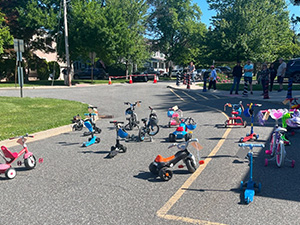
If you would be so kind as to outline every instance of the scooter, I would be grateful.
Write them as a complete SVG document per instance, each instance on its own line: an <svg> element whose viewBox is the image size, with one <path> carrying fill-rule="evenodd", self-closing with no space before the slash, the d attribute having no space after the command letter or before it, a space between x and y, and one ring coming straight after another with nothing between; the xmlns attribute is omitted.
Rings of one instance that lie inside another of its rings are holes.
<svg viewBox="0 0 300 225"><path fill-rule="evenodd" d="M96 133L100 134L102 130L98 127L96 125L95 120L95 116L98 114L94 113L86 113L84 114L86 117L85 121L88 120L92 126L93 130L94 135ZM87 136L91 135L90 131L86 132L85 133L84 131L83 136Z"/></svg>
<svg viewBox="0 0 300 225"><path fill-rule="evenodd" d="M241 126L245 127L247 126L247 122L242 120L241 115L244 110L244 108L242 104L242 101L240 101L239 104L234 104L226 103L224 106L224 111L226 111L226 106L230 107L232 108L231 117L230 116L228 120L226 120L224 124L225 128L229 126Z"/></svg>
<svg viewBox="0 0 300 225"><path fill-rule="evenodd" d="M202 146L199 144L198 139L191 139L184 143L176 144L175 143L170 146L169 145L169 149L176 146L179 150L176 154L170 157L166 158L165 158L160 155L157 156L154 161L149 165L149 169L152 174L159 175L159 177L164 181L169 181L173 176L173 172L170 168L174 167L178 162L182 160L185 164L187 168L187 169L190 173L194 173L197 169L197 165L196 160L194 155L188 151L188 148L189 144L190 144L199 151L202 149ZM200 160L200 156L198 153L199 161L199 165L204 164L204 160ZM179 169L183 167L183 165L179 165Z"/></svg>
<svg viewBox="0 0 300 225"><path fill-rule="evenodd" d="M264 145L262 144L250 144L240 143L239 146L242 147L247 147L250 149L247 155L248 160L249 158L249 163L250 171L249 180L246 182L241 181L240 188L240 190L243 190L245 187L244 196L244 202L247 204L254 202L253 201L255 193L256 190L258 194L261 190L261 183L257 183L253 181L253 151L252 151L254 147L260 147L264 148Z"/></svg>
<svg viewBox="0 0 300 225"><path fill-rule="evenodd" d="M192 130L194 130L197 126L196 122L190 117L183 119L181 117L179 128L178 126L174 132L169 134L169 140L170 142L174 142L178 139L180 139L184 138L186 142L187 141L192 138ZM190 130L189 132L187 131Z"/></svg>
<svg viewBox="0 0 300 225"><path fill-rule="evenodd" d="M248 108L244 111L244 115L247 117L251 117L251 127L250 134L247 134L246 137L241 137L239 141L240 142L246 142L252 140L257 140L259 137L259 135L255 133L254 133L253 129L254 119L254 108L256 107L260 107L263 105L259 104L255 104L251 103L252 104L248 104L249 108Z"/></svg>
<svg viewBox="0 0 300 225"><path fill-rule="evenodd" d="M100 138L95 136L94 133L93 127L90 122L88 118L87 120L84 121L84 125L88 128L89 132L90 133L88 134L92 136L88 139L88 141L83 143L82 147L87 147L96 143L100 143Z"/></svg>
<svg viewBox="0 0 300 225"><path fill-rule="evenodd" d="M23 148L19 153L17 152L11 152L7 147L3 146L1 146L1 151L2 149L3 155L0 151L0 156L5 160L5 164L0 164L0 174L5 174L6 178L9 179L13 179L16 175L16 170L10 165L15 161L23 154L25 154L23 156L24 162L19 161L18 160L17 165L21 165L24 163L26 169L31 169L35 168L36 164L36 159L32 152L29 152L26 143L26 141L28 137L32 138L35 137L27 134L19 137L9 138L12 139L18 138L17 143L19 143ZM40 163L44 160L40 157L39 161Z"/></svg>
<svg viewBox="0 0 300 225"><path fill-rule="evenodd" d="M114 121L110 121L110 123L113 123L115 127L116 131L116 142L115 146L111 146L111 151L107 156L107 158L111 158L115 157L118 153L124 153L127 151L127 147L121 144L120 143L121 140L125 140L130 138L130 136L125 130L122 126L121 124L124 124L124 122Z"/></svg>

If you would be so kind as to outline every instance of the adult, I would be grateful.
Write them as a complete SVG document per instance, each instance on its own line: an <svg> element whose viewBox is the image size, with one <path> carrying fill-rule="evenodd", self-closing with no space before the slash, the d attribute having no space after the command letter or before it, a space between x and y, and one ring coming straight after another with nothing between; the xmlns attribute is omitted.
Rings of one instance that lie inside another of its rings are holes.
<svg viewBox="0 0 300 225"><path fill-rule="evenodd" d="M274 63L271 63L269 67L270 75L270 92L272 92L273 88L273 84L277 74L277 71L275 67Z"/></svg>
<svg viewBox="0 0 300 225"><path fill-rule="evenodd" d="M250 89L250 93L253 94L252 84L253 76L253 63L252 65L250 60L247 60L247 64L244 67L244 80L246 84L246 82L249 83Z"/></svg>
<svg viewBox="0 0 300 225"><path fill-rule="evenodd" d="M195 65L194 65L192 60L189 64L188 69L189 73L192 75L192 79L195 84L195 77L194 73L195 69Z"/></svg>
<svg viewBox="0 0 300 225"><path fill-rule="evenodd" d="M264 63L262 66L262 69L260 74L261 78L262 87L263 89L263 93L264 99L269 99L268 88L270 77L270 72L267 66L268 65Z"/></svg>
<svg viewBox="0 0 300 225"><path fill-rule="evenodd" d="M214 67L214 65L212 65L211 68L211 73L209 78L209 82L208 91L209 89L210 91L212 84L215 91L216 89L216 85L217 75L216 71Z"/></svg>
<svg viewBox="0 0 300 225"><path fill-rule="evenodd" d="M237 61L237 65L233 68L233 72L232 72L234 79L234 83L232 85L230 92L230 94L232 94L235 87L236 85L236 89L235 94L238 94L239 86L243 71L242 71L243 69L240 64L240 61Z"/></svg>
<svg viewBox="0 0 300 225"><path fill-rule="evenodd" d="M277 79L279 84L279 88L278 92L281 92L283 89L283 82L286 70L287 65L286 64L281 57L279 60L279 64L280 64L277 70Z"/></svg>

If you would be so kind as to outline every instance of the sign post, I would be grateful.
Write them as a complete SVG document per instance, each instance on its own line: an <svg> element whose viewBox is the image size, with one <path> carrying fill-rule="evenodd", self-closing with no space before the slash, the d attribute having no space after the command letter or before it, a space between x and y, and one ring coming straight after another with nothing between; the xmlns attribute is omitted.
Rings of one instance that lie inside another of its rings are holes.
<svg viewBox="0 0 300 225"><path fill-rule="evenodd" d="M24 52L24 41L20 39L14 39L14 50L16 51L17 55L17 62L18 70L17 68L18 74L18 81L20 88L20 96L23 97L23 91L22 89L24 84L24 80L22 64L22 52Z"/></svg>

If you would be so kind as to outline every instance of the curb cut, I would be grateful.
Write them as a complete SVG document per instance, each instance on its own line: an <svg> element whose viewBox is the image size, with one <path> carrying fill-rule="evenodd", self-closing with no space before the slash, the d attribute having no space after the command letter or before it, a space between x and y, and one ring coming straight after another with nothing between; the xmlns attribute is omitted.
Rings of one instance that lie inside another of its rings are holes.
<svg viewBox="0 0 300 225"><path fill-rule="evenodd" d="M64 133L68 133L68 132L72 131L72 127L69 123L69 125L67 125L55 128L54 128L31 134L35 137L33 138L28 138L27 143L37 141L51 137ZM17 142L16 144L16 139L12 140L7 139L7 140L0 141L0 146L5 145L3 146L10 147L17 146L18 144Z"/></svg>

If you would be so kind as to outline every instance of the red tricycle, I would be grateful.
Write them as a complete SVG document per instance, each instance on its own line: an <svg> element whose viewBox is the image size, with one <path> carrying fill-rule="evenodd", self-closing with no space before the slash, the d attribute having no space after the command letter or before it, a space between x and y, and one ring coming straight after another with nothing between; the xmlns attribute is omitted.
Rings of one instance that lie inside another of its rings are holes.
<svg viewBox="0 0 300 225"><path fill-rule="evenodd" d="M235 104L227 103L224 105L224 111L226 111L226 106L232 108L231 117L229 117L229 119L225 121L224 125L225 127L232 126L241 126L245 127L247 126L247 122L242 120L241 115L244 110L244 108L242 104L242 101L240 101L239 104Z"/></svg>
<svg viewBox="0 0 300 225"><path fill-rule="evenodd" d="M28 137L32 138L35 137L27 134L26 135L18 137L12 138L9 139L13 139L18 138L17 143L18 143L23 146L23 148L19 153L17 152L11 152L7 147L3 146L1 146L2 153L1 151L0 153L1 157L5 160L5 164L0 164L0 174L5 174L6 178L11 179L13 179L16 175L16 170L10 165L16 160L23 154L24 164L26 169L33 169L36 165L36 161L35 157L32 152L29 152L26 143L25 143ZM22 165L22 161L18 161L16 165ZM42 159L39 159L39 162L42 162Z"/></svg>
<svg viewBox="0 0 300 225"><path fill-rule="evenodd" d="M180 125L181 121L180 123L179 118L183 117L183 112L177 107L179 106L175 106L171 108L169 108L169 109L167 113L167 114L170 119L168 125L168 127L175 126L176 126Z"/></svg>

